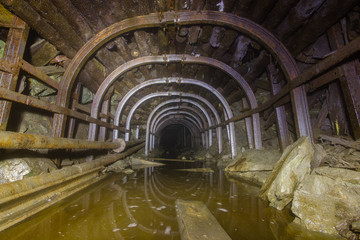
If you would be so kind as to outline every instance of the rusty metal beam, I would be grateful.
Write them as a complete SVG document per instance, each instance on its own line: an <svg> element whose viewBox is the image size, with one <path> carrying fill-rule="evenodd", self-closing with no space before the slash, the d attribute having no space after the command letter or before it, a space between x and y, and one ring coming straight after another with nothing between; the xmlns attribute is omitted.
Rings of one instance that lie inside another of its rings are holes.
<svg viewBox="0 0 360 240"><path fill-rule="evenodd" d="M6 131L0 131L0 148L5 149L115 149L122 150L118 152L120 152L125 149L125 141L121 139L113 142L100 142L84 140L76 139L60 138L56 138L40 135L21 133Z"/></svg>
<svg viewBox="0 0 360 240"><path fill-rule="evenodd" d="M3 58L5 62L9 63L11 72L0 72L0 87L5 88L11 90L15 90L17 84L18 76L20 69L20 59L24 53L26 41L28 36L29 28L26 23L19 18L14 16L12 24L21 28L10 28L5 47ZM11 102L5 101L0 101L0 130L6 130L9 116L11 109Z"/></svg>
<svg viewBox="0 0 360 240"><path fill-rule="evenodd" d="M57 90L58 89L59 89L60 84L55 80L51 78L46 74L29 63L24 60L22 60L21 59L20 64L21 69L35 77L40 80L47 85Z"/></svg>
<svg viewBox="0 0 360 240"><path fill-rule="evenodd" d="M10 62L6 61L5 60L0 58L0 71L8 73L13 73L14 70L12 64Z"/></svg>
<svg viewBox="0 0 360 240"><path fill-rule="evenodd" d="M98 124L98 125L113 129L117 129L123 132L126 130L122 127L119 127L109 123L106 123L98 119L93 118L85 114L74 111L70 109L46 102L47 101L40 100L34 97L28 96L15 92L9 90L4 88L0 88L0 99L2 99L23 104L48 111L65 115L90 123Z"/></svg>
<svg viewBox="0 0 360 240"><path fill-rule="evenodd" d="M154 27L161 27L167 24L189 25L194 24L211 24L228 27L240 32L259 42L263 46L277 59L288 81L291 82L299 73L297 66L291 55L278 39L266 30L260 26L247 19L242 18L235 15L221 12L211 11L203 11L199 13L192 11L184 12L167 12L162 14L160 20L158 14L153 14L127 19L112 25L97 34L82 47L73 59L65 73L62 81L57 100L57 104L64 107L68 105L70 96L70 91L79 72L86 62L100 47L121 34L138 29ZM298 123L298 131L300 136L305 135L312 135L305 93L305 88L299 88L292 91L294 101L295 117ZM54 119L53 136L62 136L65 128L65 123L66 117L61 114L55 114Z"/></svg>

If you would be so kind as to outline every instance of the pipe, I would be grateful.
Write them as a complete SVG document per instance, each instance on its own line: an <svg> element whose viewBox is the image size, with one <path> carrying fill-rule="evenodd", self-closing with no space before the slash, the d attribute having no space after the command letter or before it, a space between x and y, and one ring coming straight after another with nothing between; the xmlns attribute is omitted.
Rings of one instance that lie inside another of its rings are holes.
<svg viewBox="0 0 360 240"><path fill-rule="evenodd" d="M7 149L112 149L116 152L120 152L124 150L126 144L123 139L117 139L112 142L99 142L84 140L76 139L60 138L56 138L40 135L20 133L7 131L0 131L0 148Z"/></svg>

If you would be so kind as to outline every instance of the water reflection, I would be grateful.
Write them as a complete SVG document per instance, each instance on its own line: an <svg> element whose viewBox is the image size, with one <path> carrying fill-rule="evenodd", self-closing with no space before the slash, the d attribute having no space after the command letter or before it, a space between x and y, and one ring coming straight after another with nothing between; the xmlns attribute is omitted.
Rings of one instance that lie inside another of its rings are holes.
<svg viewBox="0 0 360 240"><path fill-rule="evenodd" d="M8 230L0 233L0 239L155 239L180 239L174 203L176 199L203 201L233 239L327 239L322 235L309 233L295 227L287 228L288 223L293 220L288 211L277 211L271 208L257 197L259 189L246 183L228 180L222 170L218 170L213 167L214 173L175 171L180 168L199 167L199 164L182 163L176 165L172 164L164 167L139 169L129 176L118 174L111 175L96 185L42 212L31 219Z"/></svg>

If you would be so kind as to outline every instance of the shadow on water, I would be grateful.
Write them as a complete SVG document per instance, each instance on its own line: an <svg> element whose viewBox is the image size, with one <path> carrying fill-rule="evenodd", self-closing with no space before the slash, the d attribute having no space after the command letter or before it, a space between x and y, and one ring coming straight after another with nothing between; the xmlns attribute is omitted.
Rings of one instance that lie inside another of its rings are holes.
<svg viewBox="0 0 360 240"><path fill-rule="evenodd" d="M257 197L259 188L242 182L227 180L223 171L213 167L214 173L176 171L179 169L205 167L203 163L198 162L194 163L171 163L163 167L138 169L132 175L112 174L102 181L88 189L71 197L16 226L0 233L0 239L103 239L180 239L174 204L176 199L193 200L203 201L232 239L265 239L330 239L323 235L306 231L296 226L288 227L288 225L293 219L288 210L282 211L277 211L271 208L267 204Z"/></svg>

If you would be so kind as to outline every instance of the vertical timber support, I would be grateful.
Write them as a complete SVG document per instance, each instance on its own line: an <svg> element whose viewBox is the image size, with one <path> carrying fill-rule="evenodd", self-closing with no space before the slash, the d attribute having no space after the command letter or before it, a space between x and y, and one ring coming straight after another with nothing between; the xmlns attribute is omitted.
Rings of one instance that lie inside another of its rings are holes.
<svg viewBox="0 0 360 240"><path fill-rule="evenodd" d="M282 151L284 151L287 146L291 144L291 140L286 119L286 115L285 106L279 106L281 107L276 107L275 110L277 121L276 120L277 125L278 135L279 145ZM278 84L278 77L276 73L276 68L274 64L269 64L267 67L267 73L270 84L272 95L276 94L280 91L281 87L279 82Z"/></svg>
<svg viewBox="0 0 360 240"><path fill-rule="evenodd" d="M348 114L350 121L352 132L355 139L360 139L360 85L359 72L358 74L357 69L360 65L357 59L348 62L341 66L339 68L342 75L340 78L340 83L346 105ZM328 35L331 48L334 49L342 48L346 44L342 30L339 24L337 24L328 31Z"/></svg>
<svg viewBox="0 0 360 240"><path fill-rule="evenodd" d="M9 31L4 52L3 59L6 62L11 66L11 72L0 72L0 87L2 87L13 91L15 90L20 70L20 61L24 53L26 43L29 31L29 28L26 23L19 18L14 16L13 20L12 25L17 26L14 28L10 28ZM9 117L11 109L11 102L5 101L0 101L0 130L6 130Z"/></svg>

